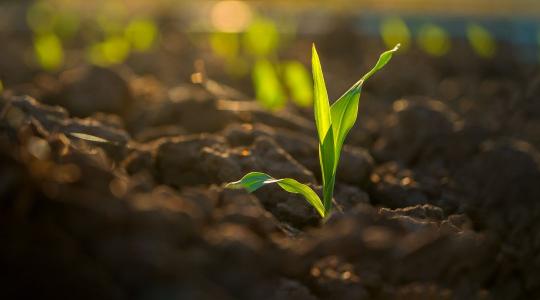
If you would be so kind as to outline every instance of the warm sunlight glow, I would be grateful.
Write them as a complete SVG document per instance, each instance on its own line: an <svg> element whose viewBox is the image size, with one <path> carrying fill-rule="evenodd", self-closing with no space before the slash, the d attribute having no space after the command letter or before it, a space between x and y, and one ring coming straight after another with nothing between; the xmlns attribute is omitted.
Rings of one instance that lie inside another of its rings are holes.
<svg viewBox="0 0 540 300"><path fill-rule="evenodd" d="M230 32L238 32L244 30L249 24L252 18L252 13L250 7L245 3L241 1L220 1L212 7L210 16L212 25L215 29L219 31Z"/></svg>

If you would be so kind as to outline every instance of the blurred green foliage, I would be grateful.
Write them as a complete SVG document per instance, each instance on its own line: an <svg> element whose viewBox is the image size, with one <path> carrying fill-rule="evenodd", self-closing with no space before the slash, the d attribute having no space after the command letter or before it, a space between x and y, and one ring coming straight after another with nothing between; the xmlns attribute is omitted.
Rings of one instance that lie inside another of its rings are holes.
<svg viewBox="0 0 540 300"><path fill-rule="evenodd" d="M240 77L246 75L250 69L253 85L257 99L263 107L274 110L284 107L286 103L287 95L299 106L306 107L312 103L312 84L310 74L303 64L296 61L280 62L277 52L285 39L281 35L275 22L269 18L257 17L251 21L243 32L226 32L216 31L209 34L209 43L214 55L223 59L225 70L229 75Z"/></svg>
<svg viewBox="0 0 540 300"><path fill-rule="evenodd" d="M240 38L238 33L230 32L213 32L210 36L210 44L214 53L219 56L226 59L231 59L237 57L240 53Z"/></svg>
<svg viewBox="0 0 540 300"><path fill-rule="evenodd" d="M47 1L37 1L28 8L26 16L27 24L32 31L37 34L44 34L53 33L63 39L72 37L77 31L80 25L80 19L77 13L68 9L58 7Z"/></svg>
<svg viewBox="0 0 540 300"><path fill-rule="evenodd" d="M246 50L251 55L259 57L265 57L274 55L279 45L280 39L277 25L272 20L264 18L256 18L247 29L243 37Z"/></svg>
<svg viewBox="0 0 540 300"><path fill-rule="evenodd" d="M61 41L54 33L46 33L44 34L39 34L34 37L34 49L36 58L39 65L45 70L50 71L54 71L59 69L63 65L64 57L64 53Z"/></svg>
<svg viewBox="0 0 540 300"><path fill-rule="evenodd" d="M138 51L147 51L153 47L157 39L158 35L158 30L157 26L153 20L149 19L135 19L130 21L125 30L125 37L130 43L133 48Z"/></svg>
<svg viewBox="0 0 540 300"><path fill-rule="evenodd" d="M291 98L296 104L302 107L306 107L311 105L313 96L313 90L312 79L311 75L304 65L297 61L288 61L283 66L284 80L287 87L292 97Z"/></svg>
<svg viewBox="0 0 540 300"><path fill-rule="evenodd" d="M79 28L80 24L80 19L76 13L68 9L57 7L50 2L39 0L30 5L26 13L26 19L28 26L32 31L34 35L33 42L34 53L37 64L43 69L49 71L54 71L63 66L65 55L62 40L70 38L75 35Z"/></svg>
<svg viewBox="0 0 540 300"><path fill-rule="evenodd" d="M247 61L240 56L240 34L235 32L218 32L220 31L211 33L210 38L210 45L214 54L224 60L225 64L225 71L229 74L236 77L242 77L248 74L250 66L249 66Z"/></svg>
<svg viewBox="0 0 540 300"><path fill-rule="evenodd" d="M446 31L441 27L434 24L426 24L421 27L418 33L418 43L421 49L423 49L427 54L435 56L441 56L447 54L450 49L451 45L450 39Z"/></svg>
<svg viewBox="0 0 540 300"><path fill-rule="evenodd" d="M411 32L406 24L401 18L396 17L392 17L383 20L380 27L380 33L386 47L390 48L397 44L401 44L401 49L404 50L408 49L410 45L411 36Z"/></svg>
<svg viewBox="0 0 540 300"><path fill-rule="evenodd" d="M103 15L98 21L99 26L105 38L101 41L96 41L89 46L88 50L88 58L91 63L101 66L106 66L123 63L129 56L132 50L143 52L150 51L157 41L159 34L159 30L154 20L147 18L136 18L126 21L122 21L123 18L115 19Z"/></svg>
<svg viewBox="0 0 540 300"><path fill-rule="evenodd" d="M90 1L87 6L83 1L59 0L36 0L30 2L26 14L26 21L33 34L33 51L36 63L44 70L54 71L73 61L72 57L66 61L66 53L81 53L70 48L76 43L77 51L81 46L86 50L84 57L90 63L102 66L109 66L122 63L134 52L145 52L154 49L160 38L160 28L149 12L140 10L135 14L130 11L131 4L122 0L104 0L97 2ZM270 97L259 101L266 107L271 103L283 104L277 95L289 98L298 106L309 106L312 101L312 80L306 67L298 61L280 61L280 53L295 38L297 21L287 17L277 20L258 14L249 2L227 1L219 1L213 4L215 9L220 3L218 13L211 15L209 20L195 19L187 26L191 28L196 24L212 23L211 31L207 37L203 34L203 46L198 39L196 44L202 47L209 45L214 54L223 61L223 68L228 75L238 78L243 78L251 73L254 87L258 97ZM383 18L378 25L381 38L388 47L400 42L403 50L412 47L414 38L417 46L429 55L440 56L447 54L452 46L449 33L442 27L433 23L425 23L417 30L412 31L403 18L396 16ZM497 51L495 38L487 29L475 23L467 24L465 33L472 49L481 57L492 58ZM266 84L279 90L275 93L261 92L272 88L261 88ZM537 39L540 46L540 31ZM196 40L194 36L187 37Z"/></svg>
<svg viewBox="0 0 540 300"><path fill-rule="evenodd" d="M496 45L492 36L488 30L481 26L477 24L469 24L467 27L467 37L471 45L473 50L480 56L486 58L491 58L495 55L496 49Z"/></svg>
<svg viewBox="0 0 540 300"><path fill-rule="evenodd" d="M91 46L88 51L88 57L90 62L96 65L101 66L107 66L121 63L125 61L128 56L130 52L130 45L129 41L122 36L110 36L105 41L96 43Z"/></svg>
<svg viewBox="0 0 540 300"><path fill-rule="evenodd" d="M262 106L268 109L275 110L284 107L286 99L282 86L278 77L278 74L273 64L265 59L258 59L255 63L253 68L252 77L254 85L256 97Z"/></svg>
<svg viewBox="0 0 540 300"><path fill-rule="evenodd" d="M129 15L124 3L120 1L107 1L95 14L84 19L85 33L78 36L82 41L87 53L86 57L90 63L102 66L107 66L124 62L128 57L132 50L142 52L149 51L157 42L159 35L159 30L155 22L149 18L143 18ZM36 61L41 68L48 71L58 70L64 63L64 41L75 36L79 31L83 22L83 13L73 9L73 5L64 5L72 2L66 2L38 0L30 5L26 13L26 19L28 26L34 34L34 52Z"/></svg>

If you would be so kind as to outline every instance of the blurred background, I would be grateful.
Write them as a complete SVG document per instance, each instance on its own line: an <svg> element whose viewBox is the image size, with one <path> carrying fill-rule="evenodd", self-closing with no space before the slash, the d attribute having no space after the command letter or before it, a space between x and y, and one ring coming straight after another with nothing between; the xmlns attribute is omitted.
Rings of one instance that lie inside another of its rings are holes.
<svg viewBox="0 0 540 300"><path fill-rule="evenodd" d="M388 97L397 97L407 93L420 93L447 98L457 97L454 83L443 79L456 75L470 76L514 72L509 62L535 66L540 63L540 2L534 0L414 1L218 1L190 1L168 0L145 1L101 0L91 1L40 0L36 1L1 1L0 6L0 37L5 41L0 58L0 78L5 89L21 89L20 84L46 80L47 75L56 74L83 65L95 65L108 68L125 68L137 75L149 75L168 86L196 79L190 76L198 72L239 89L250 97L257 97L267 108L280 108L289 100L303 107L311 102L310 45L314 41L320 50L332 97L336 97L362 74L382 49L402 43L400 64L415 67L407 69L393 67L389 73L404 79L394 82L401 87L388 89ZM416 64L419 55L423 62Z"/></svg>

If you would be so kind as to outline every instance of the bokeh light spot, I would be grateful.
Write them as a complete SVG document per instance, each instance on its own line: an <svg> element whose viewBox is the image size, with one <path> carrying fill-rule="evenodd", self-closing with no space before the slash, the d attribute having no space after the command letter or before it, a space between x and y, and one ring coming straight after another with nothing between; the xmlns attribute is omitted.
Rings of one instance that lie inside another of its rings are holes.
<svg viewBox="0 0 540 300"><path fill-rule="evenodd" d="M430 55L437 56L441 56L447 54L450 49L451 45L450 39L448 35L444 29L439 26L432 24L428 24L421 27L418 33L418 44L424 51Z"/></svg>
<svg viewBox="0 0 540 300"><path fill-rule="evenodd" d="M50 33L48 34L40 34L34 38L34 50L38 64L44 69L49 71L53 71L58 69L62 66L64 58L64 54L62 44L59 38L54 34Z"/></svg>
<svg viewBox="0 0 540 300"><path fill-rule="evenodd" d="M496 45L491 33L481 26L476 24L469 24L467 27L467 37L474 51L480 56L486 58L490 58L494 56L496 51Z"/></svg>
<svg viewBox="0 0 540 300"><path fill-rule="evenodd" d="M252 74L257 100L266 108L275 110L283 107L285 103L285 95L277 75L277 73L273 65L268 60L263 59L256 61Z"/></svg>
<svg viewBox="0 0 540 300"><path fill-rule="evenodd" d="M130 43L124 38L120 36L113 36L100 43L97 43L91 46L89 50L89 58L90 62L96 65L103 66L107 66L117 64L124 62L127 58L130 52Z"/></svg>
<svg viewBox="0 0 540 300"><path fill-rule="evenodd" d="M279 45L279 33L276 24L271 20L267 19L259 18L252 23L246 31L244 35L244 45L247 51L251 54L255 56L260 56L262 57L272 55Z"/></svg>
<svg viewBox="0 0 540 300"><path fill-rule="evenodd" d="M51 150L47 141L43 139L36 137L31 137L28 142L27 148L29 153L35 157L36 158L42 160L46 160L49 156Z"/></svg>
<svg viewBox="0 0 540 300"><path fill-rule="evenodd" d="M395 17L384 19L381 25L380 33L385 44L387 48L393 48L397 43L401 44L401 49L404 50L408 49L410 44L411 34L409 29L404 21L401 18Z"/></svg>
<svg viewBox="0 0 540 300"><path fill-rule="evenodd" d="M304 65L297 61L292 61L284 64L284 77L285 83L291 94L292 100L298 105L304 107L310 106L312 102L313 94L312 95L313 88L311 76L310 72L306 69Z"/></svg>
<svg viewBox="0 0 540 300"><path fill-rule="evenodd" d="M53 30L55 19L54 9L51 4L45 1L37 1L29 7L26 16L27 24L34 32L39 33L43 33L50 32Z"/></svg>
<svg viewBox="0 0 540 300"><path fill-rule="evenodd" d="M158 31L156 24L152 20L146 19L138 19L130 22L127 27L125 31L125 36L135 50L142 51L146 51L150 49L154 44L157 39Z"/></svg>
<svg viewBox="0 0 540 300"><path fill-rule="evenodd" d="M239 40L239 36L237 33L219 32L215 32L210 35L210 45L214 53L219 56L228 59L236 57L239 53L240 44Z"/></svg>
<svg viewBox="0 0 540 300"><path fill-rule="evenodd" d="M239 32L244 30L250 24L252 17L252 12L250 7L243 1L219 1L211 9L210 17L212 25L217 31L230 32Z"/></svg>

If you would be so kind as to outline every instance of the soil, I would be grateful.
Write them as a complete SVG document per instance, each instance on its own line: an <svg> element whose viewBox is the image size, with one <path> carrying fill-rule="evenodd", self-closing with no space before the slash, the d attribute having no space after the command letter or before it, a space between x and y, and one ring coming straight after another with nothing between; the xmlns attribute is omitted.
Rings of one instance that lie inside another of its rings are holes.
<svg viewBox="0 0 540 300"><path fill-rule="evenodd" d="M40 75L5 92L0 103L0 248L1 298L112 299L535 299L540 296L540 79L538 69L509 60L487 61L475 59L458 43L450 58L441 61L413 51L397 57L379 77L372 80L363 94L358 124L351 132L341 159L335 192L336 209L324 223L301 197L268 186L254 193L223 189L223 183L237 180L247 172L257 170L311 184L316 191L321 193L317 143L311 111L292 107L273 113L251 105L241 93L219 82L171 85L155 77L138 75L137 62L128 66L137 72L114 68L82 67L55 75ZM327 63L330 95L338 95L357 75L358 68L343 68L343 62L323 40L320 52L335 58ZM381 47L375 42L372 47L353 45L351 53L364 53L353 62L366 67ZM30 78L11 67L17 78ZM141 57L141 62L150 61L156 57ZM235 111L226 107L246 107Z"/></svg>

